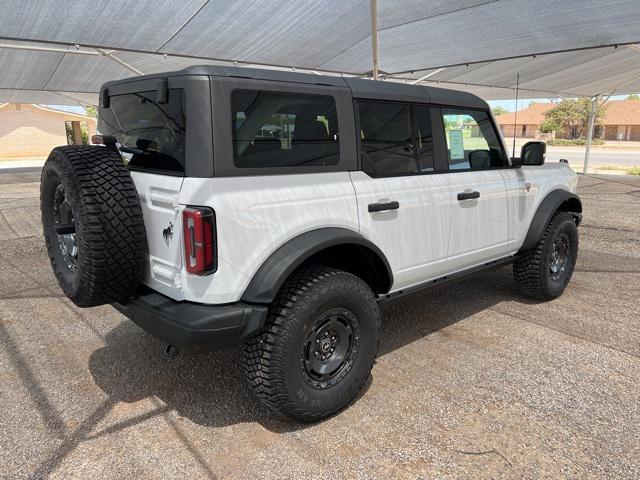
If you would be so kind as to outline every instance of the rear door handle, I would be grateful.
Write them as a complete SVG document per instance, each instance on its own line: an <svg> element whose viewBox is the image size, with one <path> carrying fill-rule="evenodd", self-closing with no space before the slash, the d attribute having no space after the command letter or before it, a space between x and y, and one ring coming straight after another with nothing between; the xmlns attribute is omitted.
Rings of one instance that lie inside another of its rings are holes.
<svg viewBox="0 0 640 480"><path fill-rule="evenodd" d="M378 212L391 210L395 210L399 208L399 201L391 201L384 203L373 203L368 205L368 212Z"/></svg>
<svg viewBox="0 0 640 480"><path fill-rule="evenodd" d="M480 192L476 191L466 191L464 192L458 193L457 196L458 201L473 199L476 199L480 197Z"/></svg>

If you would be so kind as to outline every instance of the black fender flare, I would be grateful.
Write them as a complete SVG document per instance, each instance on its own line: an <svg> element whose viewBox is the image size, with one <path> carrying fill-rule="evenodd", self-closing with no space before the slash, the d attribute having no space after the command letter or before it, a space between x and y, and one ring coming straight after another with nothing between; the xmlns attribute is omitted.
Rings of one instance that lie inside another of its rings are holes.
<svg viewBox="0 0 640 480"><path fill-rule="evenodd" d="M574 204L574 208L567 211L576 215L577 223L581 220L582 206L581 200L577 195L565 190L557 189L549 193L542 201L533 217L523 244L519 251L522 252L529 250L536 246L554 215L561 205L568 201Z"/></svg>
<svg viewBox="0 0 640 480"><path fill-rule="evenodd" d="M393 276L391 267L384 253L374 244L358 233L345 228L332 227L313 230L300 234L282 245L266 259L254 275L242 296L241 300L248 303L267 304L274 300L281 286L294 270L312 256L330 247L346 244L368 248L376 254L385 266L389 279L387 291L393 283Z"/></svg>

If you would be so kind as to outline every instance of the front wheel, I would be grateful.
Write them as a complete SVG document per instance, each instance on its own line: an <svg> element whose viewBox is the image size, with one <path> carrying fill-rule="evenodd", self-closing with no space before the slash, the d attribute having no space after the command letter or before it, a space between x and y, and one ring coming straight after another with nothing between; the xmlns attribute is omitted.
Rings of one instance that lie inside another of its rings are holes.
<svg viewBox="0 0 640 480"><path fill-rule="evenodd" d="M249 340L244 347L245 365L252 387L262 401L274 410L299 421L308 422L316 421L331 415L348 405L362 388L370 374L378 348L380 313L373 292L360 278L340 270L322 266L313 266L297 271L285 282L272 306L263 332Z"/></svg>
<svg viewBox="0 0 640 480"><path fill-rule="evenodd" d="M572 215L565 212L558 212L552 219L538 244L515 262L513 266L514 278L519 289L524 295L537 300L551 300L560 296L571 278L576 263L578 250L578 233L576 223Z"/></svg>

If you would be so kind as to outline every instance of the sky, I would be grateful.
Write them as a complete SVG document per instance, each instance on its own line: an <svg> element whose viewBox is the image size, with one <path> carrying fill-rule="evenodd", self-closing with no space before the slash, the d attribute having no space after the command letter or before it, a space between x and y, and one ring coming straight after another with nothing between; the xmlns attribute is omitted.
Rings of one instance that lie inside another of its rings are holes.
<svg viewBox="0 0 640 480"><path fill-rule="evenodd" d="M511 100L489 100L488 104L493 108L500 106L506 109L507 111L512 112L516 110L516 104L515 99ZM522 99L518 100L517 107L518 110L521 110L529 106L530 102L541 103L548 103L552 101L556 101L559 99L543 98L537 99ZM612 96L611 99L614 100L619 100L626 99L628 95L619 95L617 96Z"/></svg>
<svg viewBox="0 0 640 480"><path fill-rule="evenodd" d="M80 106L62 105L45 105L46 108L50 108L63 111L75 113L80 114L86 114L86 112L84 108Z"/></svg>
<svg viewBox="0 0 640 480"><path fill-rule="evenodd" d="M508 111L512 112L516 110L516 104L515 99L511 100L490 100L487 102L493 109L499 106L504 108ZM551 99L545 98L541 98L539 99L519 99L517 105L517 109L522 109L528 107L529 103L533 101L537 103L547 103L551 101Z"/></svg>

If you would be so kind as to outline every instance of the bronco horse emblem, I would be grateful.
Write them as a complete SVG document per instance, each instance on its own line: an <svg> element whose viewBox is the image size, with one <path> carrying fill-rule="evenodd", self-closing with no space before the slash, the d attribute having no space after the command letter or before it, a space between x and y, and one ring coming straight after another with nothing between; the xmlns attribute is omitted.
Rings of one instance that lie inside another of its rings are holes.
<svg viewBox="0 0 640 480"><path fill-rule="evenodd" d="M169 221L169 226L163 229L162 234L167 245L169 244L170 239L172 239L173 233L173 223Z"/></svg>

